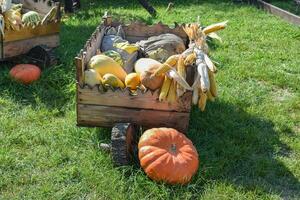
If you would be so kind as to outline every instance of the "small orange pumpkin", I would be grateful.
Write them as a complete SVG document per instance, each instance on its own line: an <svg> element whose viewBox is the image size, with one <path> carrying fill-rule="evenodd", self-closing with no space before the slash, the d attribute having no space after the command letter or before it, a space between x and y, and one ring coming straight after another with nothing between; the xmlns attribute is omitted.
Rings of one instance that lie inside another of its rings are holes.
<svg viewBox="0 0 300 200"><path fill-rule="evenodd" d="M146 131L144 133L141 137L138 146L139 151L138 153L141 166L149 177L153 180L158 181L162 181L171 184L185 184L189 182L194 174L197 172L199 164L198 155L197 151L190 140L183 134L174 129L170 128L154 128Z"/></svg>
<svg viewBox="0 0 300 200"><path fill-rule="evenodd" d="M28 84L32 83L32 82L37 80L40 78L41 72L40 68L34 65L30 64L18 64L11 69L9 73L11 77L17 81L27 85Z"/></svg>

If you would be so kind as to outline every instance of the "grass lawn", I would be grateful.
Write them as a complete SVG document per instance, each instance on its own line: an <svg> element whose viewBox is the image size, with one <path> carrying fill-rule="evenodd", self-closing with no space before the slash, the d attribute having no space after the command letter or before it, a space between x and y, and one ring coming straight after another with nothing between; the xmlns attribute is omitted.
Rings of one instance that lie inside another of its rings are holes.
<svg viewBox="0 0 300 200"><path fill-rule="evenodd" d="M269 2L274 5L278 7L288 11L297 15L300 15L300 5L297 11L297 7L294 1L295 0L270 0Z"/></svg>
<svg viewBox="0 0 300 200"><path fill-rule="evenodd" d="M64 18L61 33L61 46L56 50L63 64L44 71L41 79L32 85L23 86L10 80L8 73L11 66L2 64L0 70L0 199L159 199L300 199L300 28L289 24L279 18L247 5L234 5L231 0L210 0L202 1L192 0L187 3L183 1L175 1L175 9L170 13L164 14L168 1L152 1L160 14L157 18L151 18L143 8L135 1L84 1L82 9L77 13ZM98 144L109 139L111 130L96 128L77 128L75 106L75 70L73 59L97 25L105 10L109 10L127 20L141 20L151 24L160 21L171 25L174 21L181 23L194 21L199 15L204 25L229 19L229 28L219 33L225 42L215 45L211 50L212 58L220 63L217 79L219 87L219 97L216 102L208 104L207 110L202 113L196 108L192 111L188 136L194 143L200 155L200 169L188 186L172 186L154 183L146 177L143 171L135 166L117 168L113 167L110 156L99 150Z"/></svg>

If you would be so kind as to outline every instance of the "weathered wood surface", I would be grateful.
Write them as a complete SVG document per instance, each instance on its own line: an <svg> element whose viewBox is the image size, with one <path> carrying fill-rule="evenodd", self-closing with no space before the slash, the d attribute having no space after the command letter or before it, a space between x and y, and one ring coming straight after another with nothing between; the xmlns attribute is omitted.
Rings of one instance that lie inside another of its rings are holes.
<svg viewBox="0 0 300 200"><path fill-rule="evenodd" d="M57 34L53 35L51 35L33 38L28 39L24 40L15 41L11 42L5 42L4 45L4 58L8 58L20 55L25 54L32 48L39 45L45 45L51 48L57 47L59 44L59 35Z"/></svg>
<svg viewBox="0 0 300 200"><path fill-rule="evenodd" d="M300 17L296 15L282 9L270 4L265 2L266 1L258 0L257 2L260 7L273 14L278 16L291 23L296 25L300 26Z"/></svg>
<svg viewBox="0 0 300 200"><path fill-rule="evenodd" d="M83 50L82 49L82 54L78 57L82 57L85 66L86 66L90 60L95 54L96 56L97 51L99 51L100 47L100 45L104 36L105 32L105 28L101 25L97 27L95 32L93 33L91 37L86 43Z"/></svg>
<svg viewBox="0 0 300 200"><path fill-rule="evenodd" d="M105 93L101 94L96 86L92 89L85 87L84 88L78 87L78 103L83 104L98 105L119 107L130 108L150 109L154 110L171 111L186 112L190 112L191 108L191 100L192 92L187 92L180 98L179 98L177 102L171 104L165 101L161 102L158 100L159 92L158 90L153 93L150 91L145 92L147 93L142 93L142 91L138 90L138 94L136 96L132 96L128 90L117 90L115 91L109 90Z"/></svg>
<svg viewBox="0 0 300 200"><path fill-rule="evenodd" d="M97 27L95 31L92 35L90 39L88 39L84 47L80 52L75 59L76 70L76 74L77 82L81 84L83 84L84 76L84 72L87 67L88 63L93 56L96 55L97 51L100 51L100 45L104 36L105 32L105 27L101 25Z"/></svg>
<svg viewBox="0 0 300 200"><path fill-rule="evenodd" d="M18 31L11 30L7 31L6 29L4 37L4 42L8 42L20 40L28 39L41 36L47 35L58 34L60 29L59 24L60 23L53 23L55 22L45 25L39 25L34 28L30 27L24 27Z"/></svg>
<svg viewBox="0 0 300 200"><path fill-rule="evenodd" d="M167 127L174 128L184 133L188 130L189 118L190 113L176 112L162 111L142 109L124 108L109 106L99 106L93 105L77 104L77 122L78 126L86 126L113 127L117 123L134 123L138 125L150 128L157 127Z"/></svg>
<svg viewBox="0 0 300 200"><path fill-rule="evenodd" d="M78 84L83 85L84 81L84 64L82 58L78 57L75 58L76 73L76 77Z"/></svg>

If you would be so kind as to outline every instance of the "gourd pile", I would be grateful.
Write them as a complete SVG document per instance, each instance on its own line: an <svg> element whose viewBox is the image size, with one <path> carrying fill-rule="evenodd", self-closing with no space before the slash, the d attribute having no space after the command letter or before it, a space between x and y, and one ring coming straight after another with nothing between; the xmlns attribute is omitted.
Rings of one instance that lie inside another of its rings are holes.
<svg viewBox="0 0 300 200"><path fill-rule="evenodd" d="M184 42L181 38L173 34L163 34L158 36L154 36L131 45L125 38L124 33L121 26L116 28L112 27L107 28L106 33L99 48L104 53L99 53L91 58L88 65L88 69L84 72L84 82L91 87L100 84L105 87L124 88L129 88L133 95L138 88L142 90L152 90L150 91L160 90L159 97L159 101L166 101L172 104L187 91L193 91L193 104L198 105L202 112L205 110L207 100L213 101L217 96L217 88L215 79L216 67L214 63L209 57L208 52L207 37L213 39L222 40L215 32L221 30L227 26L227 22L223 22L203 28L197 23L187 24L182 27L188 36L190 43L188 48L185 47ZM188 67L193 67L195 72L194 81L191 87L186 80Z"/></svg>
<svg viewBox="0 0 300 200"><path fill-rule="evenodd" d="M24 9L22 4L14 4L13 5L12 0L0 0L1 9L0 16L0 30L3 36L4 35L5 30L12 30L17 31L21 29L23 27L29 27L34 28L39 25L45 24L56 20L56 18L58 10L56 6L54 7L44 16L35 11L27 10L29 9Z"/></svg>

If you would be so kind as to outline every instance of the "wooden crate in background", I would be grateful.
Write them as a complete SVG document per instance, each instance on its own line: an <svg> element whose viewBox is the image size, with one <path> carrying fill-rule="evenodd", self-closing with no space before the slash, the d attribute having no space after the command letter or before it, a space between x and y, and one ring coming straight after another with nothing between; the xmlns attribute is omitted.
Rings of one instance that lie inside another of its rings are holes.
<svg viewBox="0 0 300 200"><path fill-rule="evenodd" d="M39 25L34 28L28 27L22 27L19 31L9 30L5 30L3 37L1 34L0 47L0 60L6 60L6 59L25 54L29 51L34 47L40 45L45 45L51 48L57 47L59 44L59 40L60 18L61 15L60 10L60 4L53 1L35 0L13 0L13 3L23 3L23 10L27 11L31 10L35 11L39 13L42 19L52 8L52 7L57 6L58 8L57 21L49 23L43 25Z"/></svg>

